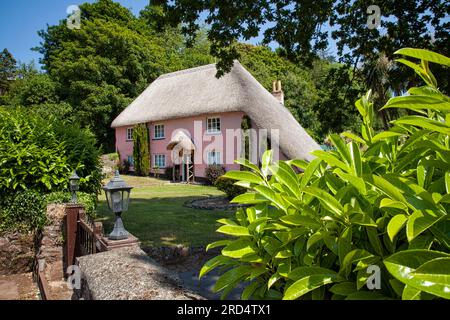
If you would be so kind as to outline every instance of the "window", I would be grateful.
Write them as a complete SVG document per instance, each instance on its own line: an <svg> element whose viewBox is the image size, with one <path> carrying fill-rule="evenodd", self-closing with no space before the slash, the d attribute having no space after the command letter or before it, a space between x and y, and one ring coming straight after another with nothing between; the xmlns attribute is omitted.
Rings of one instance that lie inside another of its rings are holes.
<svg viewBox="0 0 450 320"><path fill-rule="evenodd" d="M220 118L216 117L214 118L208 118L207 121L207 133L220 133L221 129L220 124Z"/></svg>
<svg viewBox="0 0 450 320"><path fill-rule="evenodd" d="M134 166L134 159L132 155L128 155L127 157L128 163L129 161L130 166Z"/></svg>
<svg viewBox="0 0 450 320"><path fill-rule="evenodd" d="M221 164L221 153L216 151L212 151L207 153L207 164L210 165Z"/></svg>
<svg viewBox="0 0 450 320"><path fill-rule="evenodd" d="M160 124L154 126L154 139L163 139L165 138L164 125Z"/></svg>
<svg viewBox="0 0 450 320"><path fill-rule="evenodd" d="M128 141L132 141L133 139L133 128L127 128L126 131L126 140Z"/></svg>
<svg viewBox="0 0 450 320"><path fill-rule="evenodd" d="M154 155L154 163L153 167L164 168L166 167L166 156L162 154L156 154L158 155Z"/></svg>

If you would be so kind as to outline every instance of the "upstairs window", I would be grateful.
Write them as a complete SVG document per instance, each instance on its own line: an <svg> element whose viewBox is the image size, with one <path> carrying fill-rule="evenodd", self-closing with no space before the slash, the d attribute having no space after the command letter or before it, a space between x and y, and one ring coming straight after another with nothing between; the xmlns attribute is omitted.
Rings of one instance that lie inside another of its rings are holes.
<svg viewBox="0 0 450 320"><path fill-rule="evenodd" d="M220 133L221 131L221 126L220 119L219 117L215 117L213 118L207 118L207 133L213 134Z"/></svg>
<svg viewBox="0 0 450 320"><path fill-rule="evenodd" d="M126 140L128 141L132 141L133 139L133 128L127 128L126 131Z"/></svg>
<svg viewBox="0 0 450 320"><path fill-rule="evenodd" d="M165 129L163 124L159 124L154 126L154 139L164 139L165 137Z"/></svg>

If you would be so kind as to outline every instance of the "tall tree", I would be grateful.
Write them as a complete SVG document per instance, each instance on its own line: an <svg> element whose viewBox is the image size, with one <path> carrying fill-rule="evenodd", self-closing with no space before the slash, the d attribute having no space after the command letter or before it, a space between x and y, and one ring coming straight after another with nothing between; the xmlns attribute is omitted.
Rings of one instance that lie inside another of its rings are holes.
<svg viewBox="0 0 450 320"><path fill-rule="evenodd" d="M246 0L238 2L234 1L195 0L187 1L179 0L169 1L158 0L157 2L166 12L158 17L174 25L183 22L183 32L193 37L201 22L200 17L206 16L205 21L210 27L208 37L212 44L211 49L212 55L220 58L218 76L230 69L233 59L238 58L239 54L235 47L236 41L240 39L248 40L263 33L264 44L275 41L279 44L281 53L293 61L302 61L311 62L319 50L327 48L328 24L334 27L333 36L337 41L339 53L345 63L352 66L365 61L377 59L379 53L384 53L391 59L393 52L402 47L421 47L447 54L448 50L450 23L445 18L449 16L450 4L446 0L389 0L385 1L359 0L352 1L344 0L270 0L258 1ZM369 5L378 4L381 11L381 29L369 29L367 23Z"/></svg>
<svg viewBox="0 0 450 320"><path fill-rule="evenodd" d="M110 127L112 120L138 95L145 89L147 85L163 73L203 64L211 59L208 53L209 47L195 46L189 49L184 47L184 39L175 30L166 30L161 34L149 27L144 20L134 16L129 10L110 0L101 0L94 3L81 5L81 28L72 30L68 29L64 20L39 32L43 40L40 46L36 50L43 54L42 62L49 75L57 84L57 92L61 100L68 102L73 108L74 113L82 125L93 129L100 143L104 145L106 151L114 151L114 132ZM188 62L179 63L185 55Z"/></svg>
<svg viewBox="0 0 450 320"><path fill-rule="evenodd" d="M16 71L17 63L16 61L10 52L5 48L1 53L0 51L0 95L5 94L8 89L9 88L11 79L14 77Z"/></svg>

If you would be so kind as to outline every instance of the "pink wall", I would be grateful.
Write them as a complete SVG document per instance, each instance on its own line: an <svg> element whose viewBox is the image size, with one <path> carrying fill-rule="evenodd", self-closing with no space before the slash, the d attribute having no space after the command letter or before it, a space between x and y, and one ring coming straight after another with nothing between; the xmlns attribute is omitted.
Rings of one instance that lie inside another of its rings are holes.
<svg viewBox="0 0 450 320"><path fill-rule="evenodd" d="M169 167L173 166L172 159L172 151L167 150L167 145L170 143L172 135L181 129L189 133L196 147L195 154L195 176L204 178L207 165L206 160L207 151L215 150L221 152L222 163L226 170L239 170L239 165L232 162L238 158L240 149L237 136L232 140L232 133L226 131L226 129L240 129L242 118L245 113L239 112L230 112L228 113L211 114L184 118L174 119L151 123L148 124L150 131L150 148L152 167L154 164L154 154L162 154L166 155L166 166ZM133 126L116 128L116 148L121 157L121 162L133 153L133 141L126 141L126 129ZM221 134L210 134L206 133L207 118L219 117L221 125ZM165 139L154 139L154 126L159 124L164 124ZM234 139L234 148L229 147L233 142ZM280 154L280 159L286 158Z"/></svg>

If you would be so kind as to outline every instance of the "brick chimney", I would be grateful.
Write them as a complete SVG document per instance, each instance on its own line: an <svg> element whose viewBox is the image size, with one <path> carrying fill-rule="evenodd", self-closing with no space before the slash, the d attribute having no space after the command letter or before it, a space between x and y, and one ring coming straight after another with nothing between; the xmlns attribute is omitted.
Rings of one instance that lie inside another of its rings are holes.
<svg viewBox="0 0 450 320"><path fill-rule="evenodd" d="M284 105L284 94L281 87L281 81L279 80L277 81L273 81L273 89L272 94L280 103Z"/></svg>

